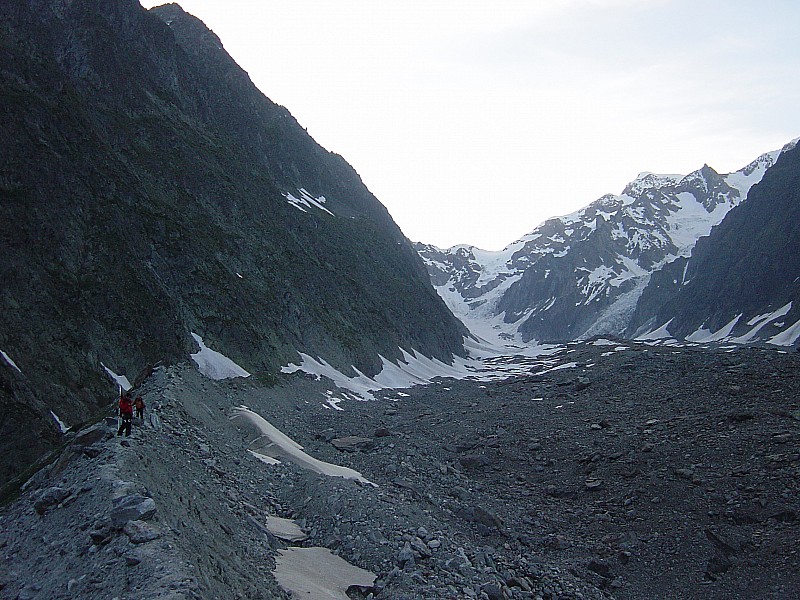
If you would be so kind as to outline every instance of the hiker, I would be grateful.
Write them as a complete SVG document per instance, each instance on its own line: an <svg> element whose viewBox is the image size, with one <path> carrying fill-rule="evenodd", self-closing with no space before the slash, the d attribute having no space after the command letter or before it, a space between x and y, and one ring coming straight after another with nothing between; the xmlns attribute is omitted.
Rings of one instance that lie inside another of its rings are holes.
<svg viewBox="0 0 800 600"><path fill-rule="evenodd" d="M133 405L129 392L125 392L120 396L119 405L119 409L120 423L117 436L121 436L124 430L126 436L130 436L132 423L133 411Z"/></svg>
<svg viewBox="0 0 800 600"><path fill-rule="evenodd" d="M138 395L134 402L134 406L136 413L136 417L142 420L145 407L144 399Z"/></svg>

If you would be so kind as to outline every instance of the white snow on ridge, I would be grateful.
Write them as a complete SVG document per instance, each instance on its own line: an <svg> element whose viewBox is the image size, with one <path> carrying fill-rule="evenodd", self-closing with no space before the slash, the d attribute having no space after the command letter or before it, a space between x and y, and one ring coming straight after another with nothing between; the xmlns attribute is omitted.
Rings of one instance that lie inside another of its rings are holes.
<svg viewBox="0 0 800 600"><path fill-rule="evenodd" d="M321 358L317 359L301 353L301 363L282 366L281 373L305 372L319 378L324 377L333 382L336 387L364 400L374 400L374 392L390 389L395 390L433 383L435 378L470 379L486 381L504 378L517 374L530 374L530 361L556 352L562 346L532 344L525 347L519 346L497 347L483 340L468 338L464 344L472 357L466 358L455 357L452 366L415 352L408 352L400 348L403 359L394 363L381 356L383 367L380 373L371 378L352 367L357 376L348 377Z"/></svg>
<svg viewBox="0 0 800 600"><path fill-rule="evenodd" d="M768 168L772 166L783 151L791 148L798 140L794 140L781 149L763 154L754 161L742 169L723 177L727 184L739 190L743 198L745 198L752 186L759 182Z"/></svg>
<svg viewBox="0 0 800 600"><path fill-rule="evenodd" d="M200 349L199 352L190 355L197 365L202 374L211 379L218 380L239 377L250 377L249 373L233 361L220 353L210 349L203 343L203 339L195 333L190 333L198 344Z"/></svg>
<svg viewBox="0 0 800 600"><path fill-rule="evenodd" d="M117 374L107 367L101 362L101 365L109 376L114 380L121 389L125 391L130 390L132 386L126 376Z"/></svg>
<svg viewBox="0 0 800 600"><path fill-rule="evenodd" d="M679 209L669 215L666 220L670 238L672 242L678 249L678 256L688 257L697 241L700 237L709 235L713 227L719 224L732 207L732 203L724 202L717 204L711 213L689 192L680 192L675 196L679 204Z"/></svg>
<svg viewBox="0 0 800 600"><path fill-rule="evenodd" d="M269 442L260 450L249 449L250 453L266 464L275 464L283 458L301 467L323 475L355 480L363 484L370 485L377 487L377 485L366 479L358 472L349 468L321 461L305 453L300 445L276 428L265 419L245 406L240 406L233 409L233 414L232 418L243 417L256 427L262 436L254 442L264 441Z"/></svg>
<svg viewBox="0 0 800 600"><path fill-rule="evenodd" d="M768 340L768 343L775 345L786 346L793 346L800 338L800 320L799 320L782 332L774 336Z"/></svg>
<svg viewBox="0 0 800 600"><path fill-rule="evenodd" d="M736 316L728 323L716 332L712 333L710 330L706 329L702 326L698 328L695 332L686 337L686 340L691 342L704 343L718 342L723 340L727 340L731 332L742 316L742 313Z"/></svg>
<svg viewBox="0 0 800 600"><path fill-rule="evenodd" d="M300 197L295 197L292 193L288 192L283 193L288 203L303 212L309 212L305 209L316 208L325 212L333 216L336 216L332 212L325 207L324 204L327 200L323 195L315 198L303 188L298 189Z"/></svg>
<svg viewBox="0 0 800 600"><path fill-rule="evenodd" d="M0 350L0 355L8 365L15 369L19 372L22 373L21 369L16 365L16 364L4 351Z"/></svg>

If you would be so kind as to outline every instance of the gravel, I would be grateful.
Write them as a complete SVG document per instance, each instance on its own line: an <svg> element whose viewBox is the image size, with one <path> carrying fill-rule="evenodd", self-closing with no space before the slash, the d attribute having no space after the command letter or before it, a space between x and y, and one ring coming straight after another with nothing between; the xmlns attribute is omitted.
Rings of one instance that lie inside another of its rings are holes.
<svg viewBox="0 0 800 600"><path fill-rule="evenodd" d="M271 577L277 549L290 545L268 533L267 516L293 519L309 537L293 545L328 548L352 564L377 575L375 588L350 590L351 598L625 599L678 598L800 598L800 499L800 354L754 348L657 347L616 341L614 345L570 344L545 359L526 359L528 374L497 381L446 380L401 391L383 391L370 401L359 401L311 377L295 374L268 388L252 378L211 382L187 364L157 369L141 388L150 411L128 439L116 437L113 418L66 437L66 445L0 513L0 598L288 598ZM265 465L246 451L254 436L230 410L242 404L257 412L319 459L355 469L378 487L304 471L291 464Z"/></svg>

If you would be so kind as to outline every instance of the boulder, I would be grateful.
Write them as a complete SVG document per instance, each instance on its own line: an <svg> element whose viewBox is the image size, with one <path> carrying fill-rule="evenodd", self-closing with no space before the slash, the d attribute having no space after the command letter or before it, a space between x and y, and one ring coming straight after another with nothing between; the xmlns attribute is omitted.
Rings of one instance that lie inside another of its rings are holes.
<svg viewBox="0 0 800 600"><path fill-rule="evenodd" d="M50 487L39 494L38 498L34 502L34 508L38 514L43 514L50 508L58 504L67 498L70 494L69 490L59 487Z"/></svg>
<svg viewBox="0 0 800 600"><path fill-rule="evenodd" d="M374 441L370 438L366 438L357 436L347 436L345 437L332 439L331 442L334 447L341 451L354 452L368 449L372 447Z"/></svg>
<svg viewBox="0 0 800 600"><path fill-rule="evenodd" d="M116 528L123 528L129 521L138 520L147 520L153 517L156 512L156 506L153 499L145 496L137 495L126 495L113 500L113 506L110 517L111 517L112 526Z"/></svg>

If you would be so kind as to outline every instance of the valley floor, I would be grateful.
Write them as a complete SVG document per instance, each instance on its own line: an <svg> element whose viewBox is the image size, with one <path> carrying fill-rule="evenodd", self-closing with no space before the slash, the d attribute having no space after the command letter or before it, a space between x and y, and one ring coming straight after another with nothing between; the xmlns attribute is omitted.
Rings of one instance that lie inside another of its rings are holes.
<svg viewBox="0 0 800 600"><path fill-rule="evenodd" d="M352 598L613 598L635 600L658 598L800 598L800 354L768 350L653 347L625 342L572 344L549 356L527 360L528 374L501 381L446 380L401 391L383 391L370 401L329 401L340 392L298 372L269 389L252 378L217 382L206 379L190 366L158 369L142 388L154 415L128 439L111 436L113 425L101 425L72 439L56 460L30 480L18 500L0 511L0 598L289 598L272 577L277 549L288 546L265 528L268 514L294 519L310 537L298 545L327 547L354 565L378 575L374 589L350 592ZM267 465L247 450L275 451L239 418L231 419L240 404L249 407L321 461L351 468L378 486L314 473L290 463ZM120 505L132 498L156 510L122 515Z"/></svg>

